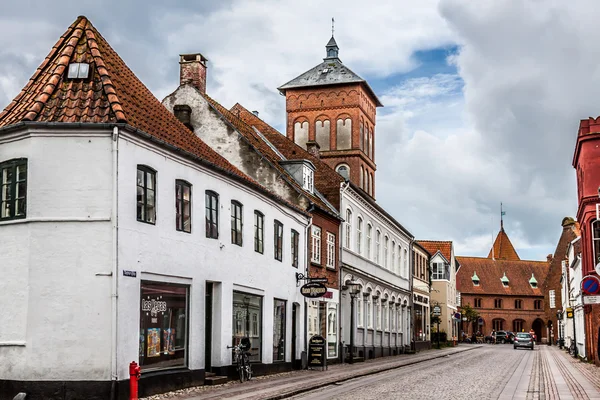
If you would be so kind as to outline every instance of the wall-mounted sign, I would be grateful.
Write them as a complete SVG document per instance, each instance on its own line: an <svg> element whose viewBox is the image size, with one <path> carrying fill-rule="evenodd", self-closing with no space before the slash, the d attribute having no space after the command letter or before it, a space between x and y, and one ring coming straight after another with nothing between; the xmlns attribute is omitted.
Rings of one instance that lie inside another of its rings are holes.
<svg viewBox="0 0 600 400"><path fill-rule="evenodd" d="M326 286L321 283L317 282L310 282L300 287L300 291L303 296L310 298L315 298L322 297L327 291Z"/></svg>
<svg viewBox="0 0 600 400"><path fill-rule="evenodd" d="M566 312L567 318L572 319L574 315L573 313L573 309L569 307L569 308L566 309Z"/></svg>
<svg viewBox="0 0 600 400"><path fill-rule="evenodd" d="M585 295L595 295L600 293L600 281L597 276L591 275L587 275L582 279L581 284L581 289Z"/></svg>
<svg viewBox="0 0 600 400"><path fill-rule="evenodd" d="M137 275L136 271L127 270L123 270L123 276L132 277L136 277Z"/></svg>
<svg viewBox="0 0 600 400"><path fill-rule="evenodd" d="M328 281L328 279L324 277L322 278L307 278L308 281L311 282L327 283Z"/></svg>
<svg viewBox="0 0 600 400"><path fill-rule="evenodd" d="M453 315L455 319L460 320L461 318L461 313L455 312L457 313L453 313L455 314Z"/></svg>
<svg viewBox="0 0 600 400"><path fill-rule="evenodd" d="M436 306L433 307L433 315L436 316L442 315L441 314L441 307L436 305Z"/></svg>
<svg viewBox="0 0 600 400"><path fill-rule="evenodd" d="M326 340L322 336L316 335L311 337L309 341L309 346L308 367L319 367L326 368L326 350L325 352L326 344Z"/></svg>
<svg viewBox="0 0 600 400"><path fill-rule="evenodd" d="M484 321L483 318L479 317L478 320L478 325L483 325Z"/></svg>
<svg viewBox="0 0 600 400"><path fill-rule="evenodd" d="M587 305L588 304L600 304L600 296L593 296L589 295L587 296L583 296L583 303Z"/></svg>

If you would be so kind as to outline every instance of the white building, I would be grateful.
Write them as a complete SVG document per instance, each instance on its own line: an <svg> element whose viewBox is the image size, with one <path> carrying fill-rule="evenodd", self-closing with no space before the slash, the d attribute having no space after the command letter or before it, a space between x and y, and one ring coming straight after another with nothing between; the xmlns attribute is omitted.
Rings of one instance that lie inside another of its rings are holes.
<svg viewBox="0 0 600 400"><path fill-rule="evenodd" d="M342 186L341 210L346 217L342 235L342 286L353 280L361 284L361 293L355 301L354 352L355 356L366 359L397 354L406 350L406 346L410 346L412 341L411 320L412 297L411 288L411 268L410 258L413 236L392 217L379 206L373 199L352 183L347 183ZM342 295L342 337L346 347L350 348L351 311L350 296L346 290Z"/></svg>
<svg viewBox="0 0 600 400"><path fill-rule="evenodd" d="M567 253L567 260L562 261L562 269L563 269L561 281L562 285L562 303L563 314L562 312L563 337L565 340L565 345L568 349L575 341L579 355L582 359L586 357L585 346L586 335L585 334L583 297L581 292L582 270L580 250L580 241L581 237L579 236L568 244ZM574 314L573 318L567 318L567 309L572 308Z"/></svg>
<svg viewBox="0 0 600 400"><path fill-rule="evenodd" d="M80 398L118 398L127 389L129 363L134 360L142 366L141 395L203 383L208 365L224 374L232 371L232 351L226 348L248 335L257 371L283 368L300 355L305 303L296 286L296 272L305 268L308 214L262 187L209 148L160 104L122 61L84 16L77 18L18 97L0 115L0 174L3 186L0 219L0 265L4 266L0 294L5 324L0 327L0 387L10 399L19 392L61 393Z"/></svg>

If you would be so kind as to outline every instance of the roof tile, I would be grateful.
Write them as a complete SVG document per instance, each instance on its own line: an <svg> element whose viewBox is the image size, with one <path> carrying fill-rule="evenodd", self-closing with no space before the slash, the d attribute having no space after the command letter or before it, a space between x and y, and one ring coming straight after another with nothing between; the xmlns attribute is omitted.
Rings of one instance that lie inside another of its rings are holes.
<svg viewBox="0 0 600 400"><path fill-rule="evenodd" d="M494 258L500 260L518 261L520 259L516 251L507 235L502 227L495 240L493 246L490 251L487 258Z"/></svg>
<svg viewBox="0 0 600 400"><path fill-rule="evenodd" d="M421 240L417 240L418 244L422 247L429 253L433 257L439 250L443 256L450 262L451 261L452 247L452 241L437 241Z"/></svg>

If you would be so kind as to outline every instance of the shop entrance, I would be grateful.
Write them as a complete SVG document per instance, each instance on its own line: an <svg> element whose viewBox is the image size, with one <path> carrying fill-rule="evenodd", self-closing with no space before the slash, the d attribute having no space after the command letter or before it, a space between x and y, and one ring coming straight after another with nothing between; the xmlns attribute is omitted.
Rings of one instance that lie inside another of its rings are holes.
<svg viewBox="0 0 600 400"><path fill-rule="evenodd" d="M292 363L292 367L294 368L298 368L297 361L296 350L297 350L296 346L297 334L297 316L298 304L294 303L293 305L292 312L292 336L291 340L292 340L291 344L292 358L291 356Z"/></svg>
<svg viewBox="0 0 600 400"><path fill-rule="evenodd" d="M212 351L211 353L212 345L212 320L213 298L213 283L207 281L205 291L205 371L211 372L212 368Z"/></svg>

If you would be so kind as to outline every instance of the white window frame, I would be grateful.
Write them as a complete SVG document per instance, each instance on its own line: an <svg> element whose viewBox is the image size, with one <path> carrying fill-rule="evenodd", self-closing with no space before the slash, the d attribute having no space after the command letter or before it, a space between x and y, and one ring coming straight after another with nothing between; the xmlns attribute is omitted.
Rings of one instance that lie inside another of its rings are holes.
<svg viewBox="0 0 600 400"><path fill-rule="evenodd" d="M549 290L549 301L550 307L551 309L556 308L556 303L555 290Z"/></svg>
<svg viewBox="0 0 600 400"><path fill-rule="evenodd" d="M392 240L391 251L392 251L391 256L391 266L390 270L394 272L395 273L397 273L396 253L396 244L394 240Z"/></svg>
<svg viewBox="0 0 600 400"><path fill-rule="evenodd" d="M374 258L374 262L378 264L379 264L380 260L380 253L381 249L380 246L381 232L378 228L376 231L376 236Z"/></svg>
<svg viewBox="0 0 600 400"><path fill-rule="evenodd" d="M351 249L351 242L352 222L352 210L348 208L346 211L346 216L345 229L346 227L345 236L346 236L344 241L345 245L346 248Z"/></svg>
<svg viewBox="0 0 600 400"><path fill-rule="evenodd" d="M321 228L312 224L311 233L312 243L311 262L319 264L321 263Z"/></svg>
<svg viewBox="0 0 600 400"><path fill-rule="evenodd" d="M384 235L384 248L383 259L384 267L387 269L389 269L389 257L388 253L389 249L389 237L386 235Z"/></svg>
<svg viewBox="0 0 600 400"><path fill-rule="evenodd" d="M372 313L373 313L372 305L373 301L372 302L372 298L370 295L367 297L366 312L367 324L367 328L372 329L373 329L373 317Z"/></svg>
<svg viewBox="0 0 600 400"><path fill-rule="evenodd" d="M367 223L366 243L366 257L370 260L372 256L372 250L371 252L372 242L372 227L371 223Z"/></svg>
<svg viewBox="0 0 600 400"><path fill-rule="evenodd" d="M377 330L382 330L382 303L381 299L377 299L376 304L377 302L376 313L376 320Z"/></svg>
<svg viewBox="0 0 600 400"><path fill-rule="evenodd" d="M406 277L410 276L409 275L408 270L408 251L405 247L403 250L404 258L404 262L403 266L404 272L403 276Z"/></svg>
<svg viewBox="0 0 600 400"><path fill-rule="evenodd" d="M357 303L357 327L363 327L364 325L363 316L364 300L365 302L364 297L359 295L356 299Z"/></svg>
<svg viewBox="0 0 600 400"><path fill-rule="evenodd" d="M356 249L358 254L362 254L362 230L363 220L361 216L358 216L357 223L357 249Z"/></svg>
<svg viewBox="0 0 600 400"><path fill-rule="evenodd" d="M335 239L336 235L330 232L327 232L327 253L326 266L329 268L335 269Z"/></svg>
<svg viewBox="0 0 600 400"><path fill-rule="evenodd" d="M309 168L308 166L304 165L303 168L303 188L308 191L312 193L313 193L314 185L313 187L314 179L314 171Z"/></svg>

